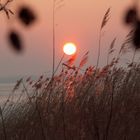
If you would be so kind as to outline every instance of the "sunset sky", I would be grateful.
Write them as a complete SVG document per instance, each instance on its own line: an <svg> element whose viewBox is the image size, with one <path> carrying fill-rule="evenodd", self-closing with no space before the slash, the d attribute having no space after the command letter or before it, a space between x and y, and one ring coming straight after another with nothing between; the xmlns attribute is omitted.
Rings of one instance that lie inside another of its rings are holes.
<svg viewBox="0 0 140 140"><path fill-rule="evenodd" d="M50 74L52 69L52 4L52 0L16 0L9 6L15 12L15 16L12 16L10 20L8 20L3 12L0 15L1 22L0 23L1 30L0 39L0 77L5 77L31 75ZM129 29L124 26L122 19L124 15L124 11L131 5L132 0L64 0L64 6L57 10L55 15L56 27L56 65L63 54L63 47L64 43L69 42L74 42L77 46L78 54L77 64L80 60L80 59L85 52L89 51L89 61L87 65L93 64L94 65L97 59L97 52L99 32L101 22L107 8L111 7L111 12L110 19L107 25L104 29L104 35L102 38L101 64L104 64L106 60L106 53L109 46L114 37L117 37L116 46L119 49L122 42ZM29 28L25 28L16 18L16 11L20 5L24 5L22 4L26 4L34 10L38 17L37 21L33 26ZM9 30L16 29L21 35L24 41L24 53L18 54L11 50L8 42L6 37ZM68 56L64 58L66 61L69 57Z"/></svg>

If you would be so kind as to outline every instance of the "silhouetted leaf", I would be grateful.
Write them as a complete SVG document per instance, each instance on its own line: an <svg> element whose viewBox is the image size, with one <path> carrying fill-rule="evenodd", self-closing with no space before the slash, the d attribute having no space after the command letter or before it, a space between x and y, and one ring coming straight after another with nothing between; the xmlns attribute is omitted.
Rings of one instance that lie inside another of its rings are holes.
<svg viewBox="0 0 140 140"><path fill-rule="evenodd" d="M22 51L23 47L22 49L22 44L21 39L18 33L14 31L11 31L8 36L8 39L13 49L19 52L20 51Z"/></svg>
<svg viewBox="0 0 140 140"><path fill-rule="evenodd" d="M137 11L135 7L134 8L128 9L128 11L126 13L124 20L126 24L134 24L136 22L137 18Z"/></svg>
<svg viewBox="0 0 140 140"><path fill-rule="evenodd" d="M140 21L138 21L137 20L136 29L134 33L133 43L136 49L139 49L140 47Z"/></svg>
<svg viewBox="0 0 140 140"><path fill-rule="evenodd" d="M10 14L14 15L12 14L14 14L12 10L8 8L8 4L14 0L8 0L3 4L0 3L0 11L4 11L6 15L8 18L9 19L10 18ZM1 1L0 0L0 2L1 2Z"/></svg>
<svg viewBox="0 0 140 140"><path fill-rule="evenodd" d="M32 10L31 10L27 7L24 7L20 8L20 9L18 13L18 17L24 25L28 26L32 24L36 19L36 17Z"/></svg>

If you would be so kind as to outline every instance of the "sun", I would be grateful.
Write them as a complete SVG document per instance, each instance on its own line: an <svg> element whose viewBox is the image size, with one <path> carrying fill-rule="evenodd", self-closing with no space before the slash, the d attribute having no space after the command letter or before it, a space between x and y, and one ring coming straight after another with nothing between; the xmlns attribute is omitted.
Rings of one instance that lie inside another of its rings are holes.
<svg viewBox="0 0 140 140"><path fill-rule="evenodd" d="M69 42L69 43L64 44L63 50L65 54L70 55L74 55L76 52L76 45L73 43Z"/></svg>

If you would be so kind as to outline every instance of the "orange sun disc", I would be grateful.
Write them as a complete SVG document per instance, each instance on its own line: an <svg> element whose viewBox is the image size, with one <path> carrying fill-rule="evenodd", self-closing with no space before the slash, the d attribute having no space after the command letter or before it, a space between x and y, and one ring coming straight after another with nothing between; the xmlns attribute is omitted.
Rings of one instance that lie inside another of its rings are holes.
<svg viewBox="0 0 140 140"><path fill-rule="evenodd" d="M76 53L76 45L73 43L66 43L63 48L64 53L68 55L72 55Z"/></svg>

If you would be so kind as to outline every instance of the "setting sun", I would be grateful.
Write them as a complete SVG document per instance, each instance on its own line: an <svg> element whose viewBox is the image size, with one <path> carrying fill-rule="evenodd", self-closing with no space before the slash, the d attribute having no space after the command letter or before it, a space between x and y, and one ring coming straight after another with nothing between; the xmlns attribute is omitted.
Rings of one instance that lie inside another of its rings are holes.
<svg viewBox="0 0 140 140"><path fill-rule="evenodd" d="M63 48L64 53L68 55L72 55L76 53L76 45L73 43L66 43Z"/></svg>

